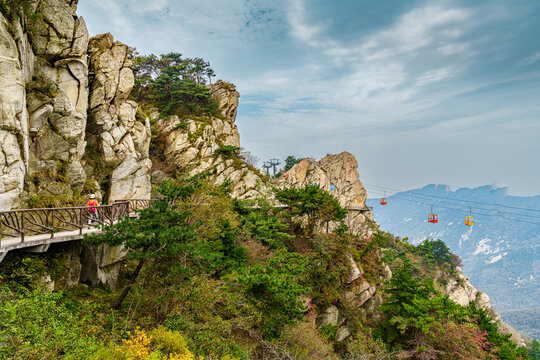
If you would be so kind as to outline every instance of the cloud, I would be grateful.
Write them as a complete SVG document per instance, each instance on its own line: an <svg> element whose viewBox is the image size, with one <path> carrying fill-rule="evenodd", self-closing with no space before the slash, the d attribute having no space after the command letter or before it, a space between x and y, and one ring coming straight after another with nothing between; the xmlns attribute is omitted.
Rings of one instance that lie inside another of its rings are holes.
<svg viewBox="0 0 540 360"><path fill-rule="evenodd" d="M292 36L313 46L320 46L315 37L321 33L324 29L321 25L307 24L304 20L306 13L305 5L304 0L291 0L291 8L288 13L288 21L291 28L291 32Z"/></svg>
<svg viewBox="0 0 540 360"><path fill-rule="evenodd" d="M537 52L531 55L520 61L520 65L525 66L531 65L539 61L540 59L540 51Z"/></svg>
<svg viewBox="0 0 540 360"><path fill-rule="evenodd" d="M462 27L465 21L471 17L471 10L455 8L449 9L433 6L427 7L413 10L405 14L389 29L378 32L369 37L364 43L360 50L364 53L366 59L371 60L386 58L391 56L402 55L410 56L421 49L434 44L459 39L462 34ZM446 44L444 46L454 45L452 44Z"/></svg>
<svg viewBox="0 0 540 360"><path fill-rule="evenodd" d="M323 155L327 152L350 150L361 158L367 147L370 155L362 160L371 166L368 172L384 175L387 170L379 167L381 163L413 167L419 175L435 163L427 159L425 164L411 163L422 147L443 143L450 153L452 146L472 149L472 143L481 143L486 147L475 151L494 158L506 156L500 145L495 146L486 133L500 142L518 144L517 137L527 132L524 127L539 111L535 96L540 86L540 75L532 72L530 65L539 63L540 53L530 35L538 31L538 26L529 15L540 7L530 0L523 0L527 5L483 1L475 3L421 0L404 6L394 6L391 15L381 2L360 2L353 0L340 0L339 5L322 0L229 0L225 2L214 0L160 0L149 2L140 0L80 1L79 8L93 33L110 31L120 40L138 48L141 53L177 51L189 56L200 56L211 62L219 77L235 83L241 94L238 122L244 146L256 152L260 157L279 156L295 151L297 155ZM540 136L539 129L528 127L528 133Z"/></svg>

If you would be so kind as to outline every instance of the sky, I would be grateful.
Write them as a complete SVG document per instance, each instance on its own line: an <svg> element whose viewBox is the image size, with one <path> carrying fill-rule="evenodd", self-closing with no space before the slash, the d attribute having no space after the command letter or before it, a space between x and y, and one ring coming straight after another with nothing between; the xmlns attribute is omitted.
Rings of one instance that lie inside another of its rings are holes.
<svg viewBox="0 0 540 360"><path fill-rule="evenodd" d="M179 52L188 57L201 57L210 62L219 79L234 83L241 94L237 120L242 146L264 160L289 156L321 158L330 153L351 152L358 159L360 178L364 183L403 189L417 188L432 183L449 185L452 189L484 185L507 186L510 194L523 196L540 194L540 23L540 0L419 1L385 0L95 0L80 0L77 13L85 19L91 36L109 31L118 40L136 48L140 54Z"/></svg>

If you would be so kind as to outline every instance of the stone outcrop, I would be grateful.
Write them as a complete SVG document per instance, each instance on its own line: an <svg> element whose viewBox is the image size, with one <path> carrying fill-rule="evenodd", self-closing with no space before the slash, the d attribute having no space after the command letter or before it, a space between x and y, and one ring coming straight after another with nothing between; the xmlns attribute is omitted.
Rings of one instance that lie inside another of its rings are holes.
<svg viewBox="0 0 540 360"><path fill-rule="evenodd" d="M30 146L28 175L45 170L59 172L64 168L65 188L76 186L82 187L87 177L80 163L86 147L85 134L87 118L88 94L88 71L86 49L88 34L84 20L75 13L75 8L65 1L53 0L43 0L38 3L36 10L37 17L28 33L31 49L25 46L19 51L28 54L22 63L28 63L26 79L27 95L27 107L29 115L28 129L30 137ZM25 38L21 33L19 38ZM29 56L31 50L34 54ZM33 66L29 64L33 61Z"/></svg>
<svg viewBox="0 0 540 360"><path fill-rule="evenodd" d="M286 187L302 187L308 184L316 184L321 188L333 194L338 200L341 206L350 211L346 219L346 224L352 233L360 235L364 234L369 231L370 227L367 220L373 220L373 214L369 211L363 212L368 209L365 203L367 193L359 178L359 174L357 169L358 164L354 156L346 151L336 155L329 155L318 161L307 158L302 160L296 164L287 172L285 177L281 180L280 185Z"/></svg>
<svg viewBox="0 0 540 360"><path fill-rule="evenodd" d="M500 317L492 307L488 295L478 290L470 283L469 278L465 277L460 269L457 269L457 272L455 276L445 280L446 284L443 286L437 284L440 283L436 281L434 282L438 289L438 290L449 296L449 298L458 304L464 306L474 303L479 308L485 310L488 315L495 321L498 321L499 333L507 335L511 335L512 340L520 346L525 346L525 342L523 338L515 329L501 321Z"/></svg>
<svg viewBox="0 0 540 360"><path fill-rule="evenodd" d="M161 130L167 135L165 155L175 168L186 176L192 176L207 171L215 171L216 183L222 184L229 180L232 197L242 199L260 197L268 191L265 178L253 167L248 165L238 157L238 150L233 150L229 154L219 153L218 149L226 147L240 148L240 139L238 130L235 124L239 95L234 85L218 80L211 88L211 93L218 106L221 117L187 117L181 119L177 116L170 116L160 121ZM157 118L158 114L154 112L153 116Z"/></svg>
<svg viewBox="0 0 540 360"><path fill-rule="evenodd" d="M42 171L65 172L64 176L70 184L82 186L86 179L80 161L84 153L85 144L86 112L88 100L88 87L86 51L87 32L84 20L76 15L73 7L65 1L55 0L45 0L34 3L36 17L29 28L26 19L15 18L10 22L0 14L0 36L3 40L0 46L0 136L3 140L1 146L3 155L0 161L0 207L5 210L21 205L25 176Z"/></svg>
<svg viewBox="0 0 540 360"><path fill-rule="evenodd" d="M148 118L136 119L137 103L127 100L135 81L126 45L113 41L111 34L98 35L90 41L84 19L76 14L77 1L52 0L30 2L36 17L31 20L16 17L10 20L0 13L0 118L0 211L23 206L28 197L36 195L72 195L74 188L83 189L88 182L96 184L92 173L111 168L109 201L122 198L148 198L150 194L150 181L149 172L151 165L148 155L150 128ZM86 160L87 140L98 151L96 162L100 168L90 167ZM93 73L89 78L89 64Z"/></svg>
<svg viewBox="0 0 540 360"><path fill-rule="evenodd" d="M14 37L9 30L10 25L5 17L0 13L0 63L0 210L5 210L19 205L24 183L24 179L27 169L28 145L27 125L28 119L26 108L26 102L23 71L19 58L19 51Z"/></svg>
<svg viewBox="0 0 540 360"><path fill-rule="evenodd" d="M81 245L80 242L72 242L68 243L56 244L48 251L58 251L62 253L62 258L68 262L64 273L58 274L54 281L48 281L48 285L55 290L62 290L79 283L83 283L89 285L96 285L103 284L116 288L121 267L121 262L125 257L128 251L122 246L110 246L103 244L96 248L88 245Z"/></svg>
<svg viewBox="0 0 540 360"><path fill-rule="evenodd" d="M151 189L149 171L152 165L149 158L150 124L148 117L137 118L137 103L128 99L134 84L133 64L129 56L129 50L128 46L119 42L115 42L111 34L107 33L90 38L88 46L89 62L92 74L91 81L91 92L89 104L88 140L91 146L98 148L102 156L102 162L107 166L112 166L111 187L109 197L109 202L119 199L136 198L149 198Z"/></svg>

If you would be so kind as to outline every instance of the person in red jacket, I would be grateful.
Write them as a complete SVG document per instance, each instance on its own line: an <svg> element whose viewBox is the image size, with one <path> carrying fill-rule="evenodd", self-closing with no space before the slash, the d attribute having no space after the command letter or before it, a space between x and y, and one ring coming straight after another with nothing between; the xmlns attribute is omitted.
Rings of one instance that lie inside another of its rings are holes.
<svg viewBox="0 0 540 360"><path fill-rule="evenodd" d="M88 229L90 229L91 224L98 219L97 206L99 206L99 202L95 199L95 196L96 195L92 194L89 196L90 198L87 203L89 215L88 220Z"/></svg>

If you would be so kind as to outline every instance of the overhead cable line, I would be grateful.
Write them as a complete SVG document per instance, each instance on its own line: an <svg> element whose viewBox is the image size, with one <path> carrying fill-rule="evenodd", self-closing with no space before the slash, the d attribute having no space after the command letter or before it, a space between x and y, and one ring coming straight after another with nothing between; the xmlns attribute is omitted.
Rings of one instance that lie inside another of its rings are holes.
<svg viewBox="0 0 540 360"><path fill-rule="evenodd" d="M375 185L365 184L363 185L374 188L379 188L388 191L408 193L412 193L412 194L422 196L438 198L447 200L465 202L480 204L482 205L495 206L510 208L526 211L531 211L540 212L540 209L532 209L501 204L495 203L488 203L470 200L452 198L415 192L414 193L410 190L401 190L393 188Z"/></svg>
<svg viewBox="0 0 540 360"><path fill-rule="evenodd" d="M513 212L506 211L502 211L497 209L489 208L488 209L484 208L480 208L468 205L461 204L467 200L462 200L446 198L433 196L436 198L441 198L445 200L432 200L439 202L447 203L451 205L460 206L468 208L470 207L482 210L494 211L510 215L530 217L540 219L540 216L536 216L532 215ZM414 193L409 191L409 192L394 193L393 196L400 195L405 195L413 197L418 197L422 199L426 198L431 198L432 196L423 194ZM447 200L451 200L453 201L460 202L460 204L448 203ZM371 190L381 192L384 190L375 189ZM366 185L369 187L374 187L371 185ZM385 187L379 187L383 189Z"/></svg>
<svg viewBox="0 0 540 360"><path fill-rule="evenodd" d="M469 213L480 215L492 217L492 216L496 216L501 217L508 220L536 225L540 225L540 223L532 222L520 219L511 218L506 216L501 212L497 211L500 214L490 214L482 212L476 210L472 212L472 206ZM427 203L417 200L413 200L403 197L403 194L393 194L401 200L406 201L412 202L417 204L421 204L429 206L434 205L431 203ZM437 207L458 211L462 212L464 210L456 208L442 205L437 205ZM374 190L375 192L382 193L380 190ZM489 210L487 209L480 209L483 210ZM473 208L476 209L478 208ZM525 216L527 215L522 215Z"/></svg>

